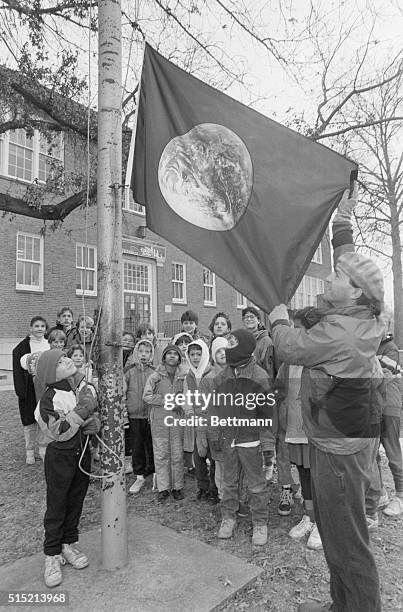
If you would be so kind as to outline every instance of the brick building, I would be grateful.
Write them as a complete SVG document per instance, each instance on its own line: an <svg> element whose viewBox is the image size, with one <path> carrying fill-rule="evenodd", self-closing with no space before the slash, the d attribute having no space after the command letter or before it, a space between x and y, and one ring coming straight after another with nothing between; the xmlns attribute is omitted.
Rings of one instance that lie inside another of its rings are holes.
<svg viewBox="0 0 403 612"><path fill-rule="evenodd" d="M0 226L1 288L0 321L0 369L10 369L11 348L27 333L30 317L42 314L50 324L54 324L57 311L61 306L68 305L73 309L75 317L83 312L92 315L97 306L97 239L95 206L84 211L81 207L70 214L59 229L52 231L50 223L20 215L1 218ZM191 309L199 313L199 329L206 330L214 314L219 310L227 311L235 327L241 323L240 311L247 303L246 299L221 279L178 249L152 233L146 228L144 211L133 200L127 190L123 197L122 256L123 328L134 330L141 321L151 321L159 333L169 337L178 330L180 315L184 310ZM51 172L54 160L60 160L65 173L86 172L85 139L67 133L55 132L54 142L50 148L39 131L30 136L21 129L0 134L0 193L24 198L31 183L44 184ZM323 292L323 280L330 271L329 239L325 236L291 304L293 308L315 303L317 294Z"/></svg>

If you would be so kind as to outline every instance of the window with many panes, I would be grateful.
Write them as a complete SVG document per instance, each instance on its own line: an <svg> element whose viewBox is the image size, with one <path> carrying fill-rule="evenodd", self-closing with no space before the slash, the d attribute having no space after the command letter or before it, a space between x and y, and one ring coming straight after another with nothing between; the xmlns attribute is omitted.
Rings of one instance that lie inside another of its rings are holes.
<svg viewBox="0 0 403 612"><path fill-rule="evenodd" d="M97 252L96 247L83 244L76 244L76 295L97 296Z"/></svg>
<svg viewBox="0 0 403 612"><path fill-rule="evenodd" d="M315 252L313 256L312 261L314 263L322 264L322 246L320 243L319 245Z"/></svg>
<svg viewBox="0 0 403 612"><path fill-rule="evenodd" d="M44 256L43 237L41 236L18 232L17 237L16 260L16 289L34 291L43 291L43 278Z"/></svg>
<svg viewBox="0 0 403 612"><path fill-rule="evenodd" d="M204 301L204 305L209 306L216 306L216 279L215 274L208 269L203 267L203 283Z"/></svg>
<svg viewBox="0 0 403 612"><path fill-rule="evenodd" d="M148 265L128 262L124 262L124 290L127 291L141 293L149 293L149 269Z"/></svg>
<svg viewBox="0 0 403 612"><path fill-rule="evenodd" d="M130 187L126 186L125 188L123 202L123 209L128 211L137 213L145 216L145 207L139 204L134 200L132 191Z"/></svg>
<svg viewBox="0 0 403 612"><path fill-rule="evenodd" d="M182 263L172 262L172 302L177 303L186 303L186 265Z"/></svg>
<svg viewBox="0 0 403 612"><path fill-rule="evenodd" d="M51 176L55 166L59 166L63 163L64 155L63 149L64 145L63 136L61 132L52 132L50 137L35 130L30 135L23 129L12 130L0 135L0 175L7 176L19 180L29 182L36 180L43 183Z"/></svg>
<svg viewBox="0 0 403 612"><path fill-rule="evenodd" d="M293 297L291 300L290 305L292 309L299 309L308 306L317 306L317 295L323 293L324 289L324 281L318 278L309 276L304 276Z"/></svg>

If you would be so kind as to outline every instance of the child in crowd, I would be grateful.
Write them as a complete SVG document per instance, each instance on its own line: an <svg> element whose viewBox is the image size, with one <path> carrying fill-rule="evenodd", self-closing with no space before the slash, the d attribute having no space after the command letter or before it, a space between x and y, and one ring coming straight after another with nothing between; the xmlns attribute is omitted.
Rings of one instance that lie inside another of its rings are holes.
<svg viewBox="0 0 403 612"><path fill-rule="evenodd" d="M135 338L134 334L128 331L123 331L122 336L123 363L123 367L125 367L127 363L129 358L132 356L135 345Z"/></svg>
<svg viewBox="0 0 403 612"><path fill-rule="evenodd" d="M209 452L199 455L197 447L194 446L195 432L195 426L186 426L184 429L184 451L193 451L193 456L195 468L195 475L197 482L197 493L196 497L198 501L207 500L214 502L218 501L215 479L214 463ZM191 342L187 347L186 358L189 368L185 381L184 392L191 391L193 395L198 388L202 377L209 365L209 351L207 345L203 340L199 339ZM192 401L190 405L184 407L186 416L206 416ZM208 469L206 458L208 457L210 465L210 469Z"/></svg>
<svg viewBox="0 0 403 612"><path fill-rule="evenodd" d="M195 473L195 468L193 463L194 437L193 428L186 428L186 432L184 432L184 466L186 473L193 477ZM189 366L186 356L188 346L191 341L192 343L192 336L186 332L180 332L173 337L172 344L178 346L182 357L182 369L187 373Z"/></svg>
<svg viewBox="0 0 403 612"><path fill-rule="evenodd" d="M161 361L161 350L158 344L154 327L149 323L141 323L138 328L136 332L136 343L140 340L146 339L152 342L154 351L154 357L153 355L154 364L158 365Z"/></svg>
<svg viewBox="0 0 403 612"><path fill-rule="evenodd" d="M216 435L217 440L222 440L224 463L224 490L221 504L222 521L218 534L219 538L226 539L232 536L235 523L236 511L238 507L239 475L241 466L247 482L252 516L253 530L252 545L264 545L267 541L267 501L266 482L263 470L260 436L260 428L256 422L257 419L270 419L272 415L271 405L268 394L273 390L267 372L257 365L253 352L256 346L256 342L252 334L241 328L233 332L228 338L228 346L225 351L227 364L223 371L218 374L214 381L216 392L213 403L212 414L220 419ZM234 418L247 420L250 424L237 425L232 422ZM259 394L264 394L263 401L252 401ZM274 450L274 436L272 436L272 450Z"/></svg>
<svg viewBox="0 0 403 612"><path fill-rule="evenodd" d="M68 348L73 344L80 342L79 332L77 328L73 322L73 311L68 307L64 307L57 313L57 319L56 326L50 329L48 333L49 334L56 329L61 329L66 335L66 348Z"/></svg>
<svg viewBox="0 0 403 612"><path fill-rule="evenodd" d="M184 498L183 490L184 484L183 441L183 428L178 425L167 425L165 418L178 415L165 409L165 395L170 394L176 395L183 392L185 373L180 366L182 359L182 354L176 345L168 345L163 351L161 364L146 382L143 397L144 403L151 405L150 418L153 444L154 462L158 488L158 500L162 503L166 501L171 490L175 500L180 500Z"/></svg>
<svg viewBox="0 0 403 612"><path fill-rule="evenodd" d="M31 319L30 326L30 332L13 350L12 354L14 387L18 398L18 402L21 421L24 429L24 433L26 454L26 464L31 465L35 463L35 443L40 441L38 437L38 428L34 417L34 413L37 401L35 392L33 376L29 372L26 367L23 367L21 360L26 355L34 353L40 353L49 350L49 344L45 337L47 325L46 320L41 316L36 316Z"/></svg>
<svg viewBox="0 0 403 612"><path fill-rule="evenodd" d="M51 349L58 349L63 350L65 347L67 338L63 330L59 329L53 329L48 335L48 342Z"/></svg>
<svg viewBox="0 0 403 612"><path fill-rule="evenodd" d="M46 511L44 519L45 535L44 547L45 559L45 584L49 587L58 586L62 581L61 564L69 563L76 569L84 569L88 564L88 558L77 548L78 536L78 526L86 493L88 488L89 478L79 467L80 457L83 453L81 464L85 472L90 472L91 463L89 449L83 454L85 436L97 433L100 427L100 421L94 413L97 405L92 391L85 384L77 394L71 385L71 379L77 371L74 363L59 348L42 353L37 364L37 375L44 380L47 388L35 411L35 417L46 437L48 442L45 459L45 478L47 487L46 500Z"/></svg>
<svg viewBox="0 0 403 612"><path fill-rule="evenodd" d="M77 338L77 342L83 346L85 350L85 360L87 361L91 360L94 361L94 349L95 347L93 342L94 336L94 320L91 316L81 315L78 318L76 326L78 330L79 334L79 338Z"/></svg>
<svg viewBox="0 0 403 612"><path fill-rule="evenodd" d="M153 447L149 417L149 407L143 398L145 384L149 376L156 370L152 364L154 351L153 343L146 339L138 341L134 349L134 362L125 369L124 377L126 389L126 404L130 425L133 471L136 476L136 480L130 488L128 493L139 493L145 482L145 478L155 471L154 464Z"/></svg>
<svg viewBox="0 0 403 612"><path fill-rule="evenodd" d="M93 373L93 369L92 365L90 361L85 364L85 357L89 358L87 353L87 355L84 354L84 348L82 344L74 344L70 346L67 352L67 356L72 359L73 362L77 369L77 377L85 377L86 382L94 384L97 388L96 379Z"/></svg>
<svg viewBox="0 0 403 612"><path fill-rule="evenodd" d="M209 329L212 335L211 343L216 337L226 337L230 334L232 327L231 321L226 313L222 312L218 312L213 318L209 326Z"/></svg>
<svg viewBox="0 0 403 612"><path fill-rule="evenodd" d="M308 443L303 429L301 407L301 378L303 367L283 363L279 369L275 384L277 407L279 418L282 422L282 428L284 432L284 443L287 444L289 461L297 466L300 481L304 507L304 514L300 522L291 529L289 534L292 539L300 539L309 534L307 544L308 548L317 550L322 548L322 542L316 525L313 506ZM308 307L294 312L294 327L308 330L319 321L321 317L316 308Z"/></svg>
<svg viewBox="0 0 403 612"><path fill-rule="evenodd" d="M201 335L197 328L198 324L198 316L195 312L191 310L186 310L181 316L181 324L182 328L181 331L186 333L190 335L195 340L200 339Z"/></svg>
<svg viewBox="0 0 403 612"><path fill-rule="evenodd" d="M172 344L178 347L181 353L182 361L182 367L188 370L188 364L186 359L186 355L188 346L193 340L191 335L185 332L180 332L174 336L172 340Z"/></svg>

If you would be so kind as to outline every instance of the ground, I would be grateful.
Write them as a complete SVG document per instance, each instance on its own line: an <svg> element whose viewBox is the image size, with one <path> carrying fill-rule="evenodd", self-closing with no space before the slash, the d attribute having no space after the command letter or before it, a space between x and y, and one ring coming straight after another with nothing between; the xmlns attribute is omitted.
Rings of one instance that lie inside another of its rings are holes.
<svg viewBox="0 0 403 612"><path fill-rule="evenodd" d="M221 607L220 612L240 611L267 612L291 612L297 608L297 604L309 598L317 602L329 600L328 575L323 553L306 549L305 542L294 542L288 536L288 530L302 518L302 506L296 503L289 517L280 517L277 513L279 491L276 484L269 484L270 499L269 543L260 550L253 550L251 544L251 526L249 518L239 519L234 539L227 541L218 541L216 536L220 518L219 507L195 501L195 480L187 477L185 485L185 500L181 502L168 501L163 507L157 503L156 494L152 492L150 478L138 496L128 495L128 518L138 515L214 546L257 565L265 569L261 576ZM22 428L19 419L16 399L13 391L3 391L0 395L2 407L2 419L0 425L1 470L0 493L0 565L40 551L42 547L45 492L42 462L38 460L34 466L26 466ZM379 530L371 537L381 580L383 612L403 612L403 560L402 551L403 517L396 519L386 518L381 512ZM81 524L82 532L100 525L100 481L92 481L86 498ZM384 464L385 482L390 493L392 484L389 471ZM217 579L224 582L230 580L224 569ZM126 483L129 488L134 479L130 475Z"/></svg>

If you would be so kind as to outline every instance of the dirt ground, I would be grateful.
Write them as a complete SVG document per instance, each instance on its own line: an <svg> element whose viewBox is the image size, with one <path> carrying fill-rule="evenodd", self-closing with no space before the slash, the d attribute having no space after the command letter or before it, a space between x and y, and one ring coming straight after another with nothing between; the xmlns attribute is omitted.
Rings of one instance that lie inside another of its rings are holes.
<svg viewBox="0 0 403 612"><path fill-rule="evenodd" d="M163 507L157 503L156 494L152 492L150 478L138 496L128 495L128 520L136 515L166 526L191 538L195 538L262 567L264 571L259 578L221 607L219 611L293 612L300 602L310 599L317 603L329 600L328 573L322 552L307 550L304 541L294 542L287 536L288 532L302 517L302 505L296 503L290 516L281 518L277 512L279 489L275 483L268 484L271 501L269 508L269 543L259 551L253 550L251 544L251 524L249 518L238 519L235 537L229 541L218 541L216 535L220 519L219 507L195 501L196 486L194 479L187 477L185 484L185 500L181 502L168 501ZM0 565L42 551L43 517L45 506L45 493L42 463L38 460L34 466L26 466L22 431L15 396L12 391L2 391L0 395L2 414L0 426L1 469L0 488ZM380 528L371 538L381 579L383 612L403 612L403 518L392 519L380 514ZM92 481L86 498L80 529L84 531L100 525L100 481ZM384 465L386 487L391 492L392 483L389 471ZM225 582L229 579L224 574L217 578ZM127 487L133 483L133 477L128 476Z"/></svg>

